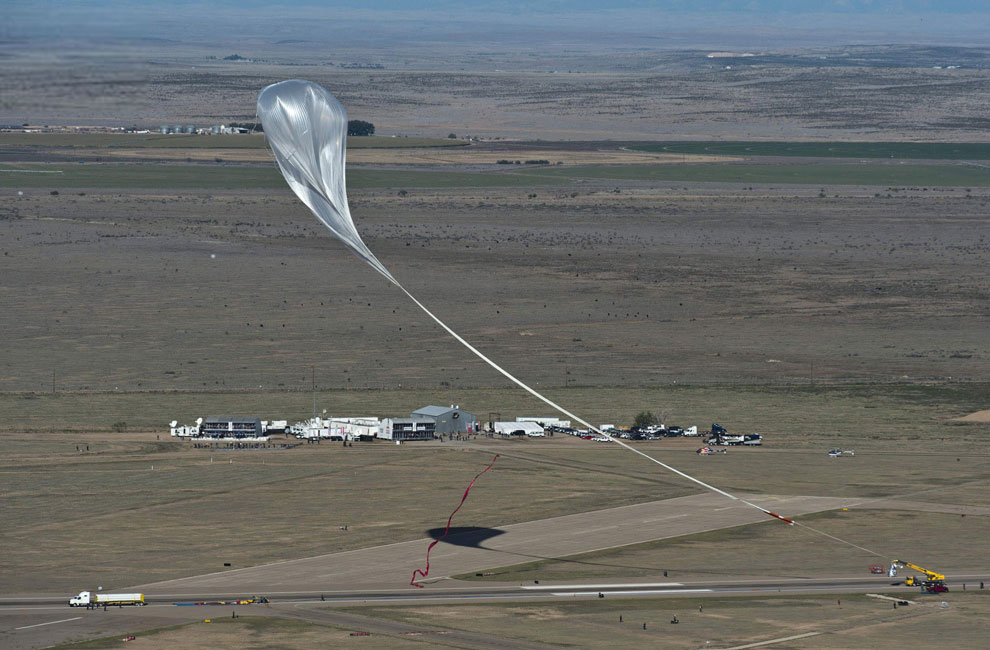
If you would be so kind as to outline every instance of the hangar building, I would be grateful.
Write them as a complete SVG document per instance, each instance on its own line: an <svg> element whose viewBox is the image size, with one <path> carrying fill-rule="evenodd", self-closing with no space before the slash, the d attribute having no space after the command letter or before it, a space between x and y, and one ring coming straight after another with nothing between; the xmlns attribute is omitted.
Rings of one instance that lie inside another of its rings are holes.
<svg viewBox="0 0 990 650"><path fill-rule="evenodd" d="M462 410L457 406L444 407L431 405L417 410L410 415L414 418L429 418L435 421L435 433L440 434L472 433L478 431L477 422L474 415Z"/></svg>

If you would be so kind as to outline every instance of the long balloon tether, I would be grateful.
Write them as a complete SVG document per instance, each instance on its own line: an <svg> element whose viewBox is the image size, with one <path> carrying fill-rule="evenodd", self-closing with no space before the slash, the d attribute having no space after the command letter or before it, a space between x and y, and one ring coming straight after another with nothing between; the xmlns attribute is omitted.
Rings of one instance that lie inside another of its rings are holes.
<svg viewBox="0 0 990 650"><path fill-rule="evenodd" d="M586 426L590 429L623 447L659 465L664 468L705 488L733 500L741 502L789 524L794 525L793 521L691 476L639 450L595 427L543 395L514 376L489 358L454 331L427 308L396 280L392 279L397 287L401 290L434 321L477 356L511 381L534 396L558 411Z"/></svg>
<svg viewBox="0 0 990 650"><path fill-rule="evenodd" d="M695 478L603 432L544 396L495 363L450 328L403 287L367 247L354 225L348 209L344 176L347 122L346 111L339 101L323 88L314 83L300 80L290 80L274 84L262 90L258 99L258 114L278 166L293 192L305 203L338 240L401 290L435 322L478 357L514 383L551 407L626 449L643 457L671 472L731 500L740 502L790 525L797 525L867 552L873 552L792 520Z"/></svg>
<svg viewBox="0 0 990 650"><path fill-rule="evenodd" d="M645 458L675 474L718 494L756 509L791 526L795 525L878 557L886 558L887 556L842 539L764 508L743 498L734 495L683 472L639 450L601 430L549 399L514 376L485 355L453 330L434 314L390 274L387 278L392 282L431 318L447 332L479 358L517 385L559 412L577 421L622 447Z"/></svg>

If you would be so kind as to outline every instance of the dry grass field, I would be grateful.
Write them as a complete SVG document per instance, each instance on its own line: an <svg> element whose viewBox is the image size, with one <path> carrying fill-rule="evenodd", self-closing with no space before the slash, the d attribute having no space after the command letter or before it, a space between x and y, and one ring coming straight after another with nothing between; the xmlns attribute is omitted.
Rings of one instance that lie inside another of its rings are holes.
<svg viewBox="0 0 990 650"><path fill-rule="evenodd" d="M982 229L985 191L890 191L886 188L800 188L601 181L563 187L429 189L352 191L352 209L368 244L407 286L459 332L520 376L541 386L658 386L679 383L784 383L820 381L984 380L990 376L990 354L983 333L990 285L983 271L990 249ZM0 390L45 392L55 390L308 389L312 367L322 388L434 388L502 385L502 379L471 359L397 292L341 248L287 190L65 190L55 197L38 188L18 197L12 187L0 209L3 238L0 284L13 320L1 344Z"/></svg>
<svg viewBox="0 0 990 650"><path fill-rule="evenodd" d="M329 647L374 650L413 650L432 646L415 638L404 639L396 636L352 637L350 631L330 625L274 617L242 616L237 619L225 618L154 629L129 632L137 637L125 647L152 650L167 650L183 647L239 648L245 650L263 650L275 647L286 650L321 650ZM59 650L93 650L120 647L123 634L110 637L56 646Z"/></svg>
<svg viewBox="0 0 990 650"><path fill-rule="evenodd" d="M986 140L984 107L990 90L985 49L866 46L804 52L780 52L733 61L732 69L724 69L724 61L708 59L704 49L671 50L656 41L642 43L642 49L583 42L563 52L537 38L525 44L526 55L513 48L495 54L472 43L448 42L441 52L433 47L366 49L335 40L332 47L315 47L308 41L270 43L260 40L217 46L165 41L70 42L43 53L16 40L0 44L0 55L7 61L0 80L6 91L0 109L0 123L141 125L154 128L163 123L207 125L232 121L254 121L257 92L267 84L290 78L310 79L330 89L346 105L350 118L373 121L379 133L443 138L450 133L494 137L603 140L710 139L794 139L909 140L913 139ZM251 48L250 62L220 61L216 55L228 47ZM371 59L383 69L348 69L326 60L329 52L338 61ZM948 59L966 62L962 69L934 69ZM128 61L128 65L107 65L107 61Z"/></svg>
<svg viewBox="0 0 990 650"><path fill-rule="evenodd" d="M457 525L495 527L535 519L694 493L695 488L616 447L565 437L534 441L486 440L397 447L380 442L343 449L339 444L304 445L288 450L214 451L148 434L62 432L2 433L6 456L0 465L0 497L5 515L2 591L70 590L91 582L119 587L220 570L224 561L237 567L418 538L441 523L461 487L498 452L504 457L476 488ZM778 422L816 402L823 418L840 412L865 429L878 428L872 437L847 429L822 437L796 427L767 434L765 448L732 450L723 457L696 456L697 439L637 443L639 447L706 481L733 491L838 496L873 509L884 506L869 499L897 497L951 505L986 505L979 497L990 477L981 447L985 429L954 425L929 433L937 423L913 419L924 411L908 398L865 409L858 396L801 399L791 390L681 388L666 403L679 414L721 401L733 423L746 417L748 403L757 411L778 409ZM825 574L838 568L855 572L870 559L835 548L801 563L807 534L784 527L754 527L692 540L675 540L637 551L634 560L607 560L588 575L639 576L655 571L658 563L686 574L753 575L787 555L787 575ZM953 569L970 556L949 551L975 544L986 536L985 517L872 511L868 518L855 511L824 520L824 529L872 545L922 552ZM352 408L387 403L409 410L424 403L413 395L351 391ZM741 563L733 550L746 539L759 540L761 552ZM832 445L856 446L857 456L831 459L823 452ZM621 402L649 393L610 391L597 397ZM556 397L577 400L593 391L570 390ZM589 571L587 565L562 562L563 571ZM918 535L921 530L953 531L947 536ZM713 543L710 554L687 551ZM638 405L630 401L624 412L631 413Z"/></svg>
<svg viewBox="0 0 990 650"><path fill-rule="evenodd" d="M952 647L977 647L990 629L984 617L990 606L990 598L983 594L967 594L953 599L952 605L943 611L935 602L893 610L891 602L858 595L839 598L813 595L805 596L692 599L579 600L539 604L452 605L446 608L440 626L547 644L558 647L595 648L610 646L626 648L723 648L805 634L810 637L774 645L786 648L875 648L879 650L895 650L920 644L937 644L951 638ZM424 607L378 607L356 609L361 613L400 620L421 622L436 610ZM680 622L676 625L669 624L675 614Z"/></svg>

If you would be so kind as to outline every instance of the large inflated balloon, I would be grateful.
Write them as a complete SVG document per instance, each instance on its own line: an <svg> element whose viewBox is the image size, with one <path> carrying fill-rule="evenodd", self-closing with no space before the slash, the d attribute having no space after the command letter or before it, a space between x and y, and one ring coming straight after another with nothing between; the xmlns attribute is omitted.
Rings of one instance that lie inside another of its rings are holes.
<svg viewBox="0 0 990 650"><path fill-rule="evenodd" d="M392 282L398 284L390 273L367 247L354 226L347 202L345 176L345 156L348 115L339 101L323 88L311 82L298 80L288 80L265 87L258 97L257 112L279 167L290 187L332 233L357 255Z"/></svg>

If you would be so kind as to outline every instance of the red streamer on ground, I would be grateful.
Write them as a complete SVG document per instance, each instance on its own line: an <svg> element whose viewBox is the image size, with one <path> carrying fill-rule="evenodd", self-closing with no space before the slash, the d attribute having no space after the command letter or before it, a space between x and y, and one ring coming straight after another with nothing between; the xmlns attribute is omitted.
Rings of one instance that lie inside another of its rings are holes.
<svg viewBox="0 0 990 650"><path fill-rule="evenodd" d="M490 464L473 478L467 487L458 506L454 510L449 517L444 534L439 537L430 544L427 549L425 570L415 569L410 581L410 585L418 588L423 588L423 585L417 583L417 573L421 578L426 578L429 573L430 565L429 558L431 549L445 538L449 532L452 520L454 516L465 502L471 489L478 478L489 470L495 463L499 456L497 453Z"/></svg>
<svg viewBox="0 0 990 650"><path fill-rule="evenodd" d="M793 520L773 512L769 511L764 511L769 515L778 519L790 525L794 525L795 523Z"/></svg>

